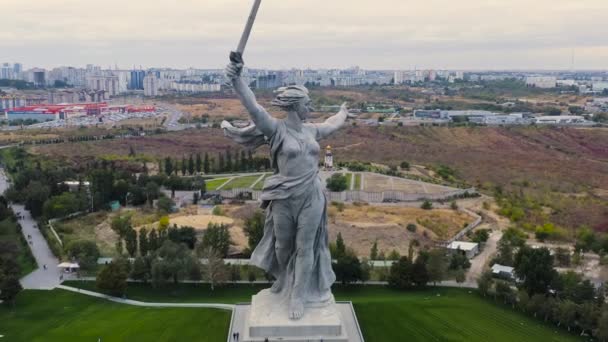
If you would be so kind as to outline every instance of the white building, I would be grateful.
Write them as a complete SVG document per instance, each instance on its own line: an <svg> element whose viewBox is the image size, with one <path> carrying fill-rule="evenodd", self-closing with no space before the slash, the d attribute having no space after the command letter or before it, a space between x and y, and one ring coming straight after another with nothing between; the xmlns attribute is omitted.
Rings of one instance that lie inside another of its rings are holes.
<svg viewBox="0 0 608 342"><path fill-rule="evenodd" d="M523 114L519 113L513 113L511 114L505 114L489 115L469 118L470 122L479 124L488 125L507 125L530 124L531 120L523 118Z"/></svg>
<svg viewBox="0 0 608 342"><path fill-rule="evenodd" d="M395 71L394 74L394 84L398 85L404 83L405 81L405 73L402 71Z"/></svg>
<svg viewBox="0 0 608 342"><path fill-rule="evenodd" d="M478 243L458 241L454 241L448 245L447 249L452 253L463 253L466 257L470 259L477 255L479 251L479 245Z"/></svg>
<svg viewBox="0 0 608 342"><path fill-rule="evenodd" d="M144 92L144 96L158 96L159 94L159 81L155 74L149 72L144 78L143 80Z"/></svg>
<svg viewBox="0 0 608 342"><path fill-rule="evenodd" d="M13 66L12 66L8 63L3 63L1 68L0 69L0 79L14 79L14 71Z"/></svg>
<svg viewBox="0 0 608 342"><path fill-rule="evenodd" d="M333 168L333 156L331 148L332 147L328 145L326 149L325 159L324 162L324 166L326 170L332 170Z"/></svg>
<svg viewBox="0 0 608 342"><path fill-rule="evenodd" d="M548 76L528 76L530 77L526 77L526 85L531 87L544 88L555 88L557 84L557 79L556 77Z"/></svg>
<svg viewBox="0 0 608 342"><path fill-rule="evenodd" d="M118 92L120 93L124 93L128 91L128 87L130 83L131 79L131 71L129 70L114 70L113 73L117 76L118 80Z"/></svg>
<svg viewBox="0 0 608 342"><path fill-rule="evenodd" d="M551 124L555 125L578 124L584 124L589 122L583 118L585 117L579 116L542 116L534 119L534 124Z"/></svg>
<svg viewBox="0 0 608 342"><path fill-rule="evenodd" d="M515 279L514 267L506 266L498 264L494 264L491 268L493 276L498 278L507 279Z"/></svg>
<svg viewBox="0 0 608 342"><path fill-rule="evenodd" d="M91 75L87 77L87 88L96 91L104 91L107 96L116 96L119 91L119 80L117 76L111 75Z"/></svg>

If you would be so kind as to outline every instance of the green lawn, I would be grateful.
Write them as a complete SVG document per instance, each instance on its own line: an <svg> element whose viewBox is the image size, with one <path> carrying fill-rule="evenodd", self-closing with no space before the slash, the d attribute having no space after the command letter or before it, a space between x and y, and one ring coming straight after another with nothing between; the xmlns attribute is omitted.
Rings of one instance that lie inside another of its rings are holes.
<svg viewBox="0 0 608 342"><path fill-rule="evenodd" d="M359 173L355 174L355 179L354 190L357 191L361 190L361 175L362 174Z"/></svg>
<svg viewBox="0 0 608 342"><path fill-rule="evenodd" d="M264 185L265 180L272 175L271 173L267 173L263 176L265 177L252 188L255 190L262 190Z"/></svg>
<svg viewBox="0 0 608 342"><path fill-rule="evenodd" d="M342 174L346 177L346 190L349 191L350 189L351 184L352 180L352 173L346 173Z"/></svg>
<svg viewBox="0 0 608 342"><path fill-rule="evenodd" d="M102 342L119 341L206 341L220 342L226 340L231 313L223 310L187 308L143 308L119 304L61 290L45 291L28 290L20 294L14 310L9 309L6 305L0 305L0 334L5 336L0 341L32 341L55 341L59 342L78 341L97 341L100 337Z"/></svg>
<svg viewBox="0 0 608 342"><path fill-rule="evenodd" d="M401 292L376 286L346 288L337 286L334 292L337 300L348 300L353 302L366 341L506 341L583 341L579 337L529 317L502 305L480 297L473 291L458 289L442 288L419 291ZM129 284L128 298L146 301L183 302L216 302L227 303L250 302L250 297L264 287L254 286L230 286L210 291L208 286L200 285L183 285L163 290L139 284ZM83 283L71 282L69 285L93 289L93 282Z"/></svg>
<svg viewBox="0 0 608 342"><path fill-rule="evenodd" d="M215 191L219 187L228 181L228 178L220 178L216 179L206 180L206 190L209 191Z"/></svg>
<svg viewBox="0 0 608 342"><path fill-rule="evenodd" d="M250 188L251 186L261 175L256 175L239 177L235 178L232 180L222 188L222 190L243 189Z"/></svg>

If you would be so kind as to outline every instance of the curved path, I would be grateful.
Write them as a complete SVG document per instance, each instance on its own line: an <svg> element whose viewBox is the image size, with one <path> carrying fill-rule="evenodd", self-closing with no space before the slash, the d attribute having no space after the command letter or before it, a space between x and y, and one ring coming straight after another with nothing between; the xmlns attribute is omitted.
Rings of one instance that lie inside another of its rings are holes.
<svg viewBox="0 0 608 342"><path fill-rule="evenodd" d="M120 298L107 295L95 292L63 285L58 285L56 288L78 293L94 297L105 299L117 303L130 305L144 307L161 307L184 308L211 308L232 311L235 307L235 305L216 303L156 303L144 302Z"/></svg>

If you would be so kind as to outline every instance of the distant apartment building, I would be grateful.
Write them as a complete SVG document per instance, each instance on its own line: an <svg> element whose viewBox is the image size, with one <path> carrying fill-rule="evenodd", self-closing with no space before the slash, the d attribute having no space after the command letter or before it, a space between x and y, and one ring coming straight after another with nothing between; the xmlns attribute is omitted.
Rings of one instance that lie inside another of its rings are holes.
<svg viewBox="0 0 608 342"><path fill-rule="evenodd" d="M60 81L76 87L86 87L87 83L86 78L87 72L85 69L70 67L59 67L51 70L48 72L49 83L52 84L56 81Z"/></svg>
<svg viewBox="0 0 608 342"><path fill-rule="evenodd" d="M272 89L280 87L282 84L282 80L279 74L270 74L268 75L262 75L257 77L256 82L256 88L261 89Z"/></svg>
<svg viewBox="0 0 608 342"><path fill-rule="evenodd" d="M159 95L159 80L155 73L149 72L148 73L144 78L143 80L144 96L149 96L153 97Z"/></svg>
<svg viewBox="0 0 608 342"><path fill-rule="evenodd" d="M527 86L532 87L549 89L547 88L555 88L557 85L557 78L552 76L528 76L525 81Z"/></svg>
<svg viewBox="0 0 608 342"><path fill-rule="evenodd" d="M20 63L14 63L13 66L13 71L15 75L16 78L20 78L21 75L23 71L23 65Z"/></svg>
<svg viewBox="0 0 608 342"><path fill-rule="evenodd" d="M393 83L397 85L405 83L405 72L403 71L395 71L394 74L393 79Z"/></svg>
<svg viewBox="0 0 608 342"><path fill-rule="evenodd" d="M1 68L0 69L0 79L14 79L14 71L13 66L8 63L3 63Z"/></svg>
<svg viewBox="0 0 608 342"><path fill-rule="evenodd" d="M119 81L117 76L113 75L88 75L87 78L87 88L96 91L105 91L106 98L118 95L118 91L119 87L118 85Z"/></svg>
<svg viewBox="0 0 608 342"><path fill-rule="evenodd" d="M124 93L128 91L130 86L131 76L131 71L125 70L113 70L112 73L118 77L118 92L120 93Z"/></svg>
<svg viewBox="0 0 608 342"><path fill-rule="evenodd" d="M147 73L143 70L133 70L130 72L130 76L129 89L132 90L143 90L144 88L143 80Z"/></svg>

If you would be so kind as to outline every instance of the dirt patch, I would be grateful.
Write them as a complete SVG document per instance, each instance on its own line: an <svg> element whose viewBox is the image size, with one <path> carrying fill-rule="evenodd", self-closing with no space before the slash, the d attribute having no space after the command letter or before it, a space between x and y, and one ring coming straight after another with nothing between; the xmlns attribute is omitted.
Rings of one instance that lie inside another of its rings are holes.
<svg viewBox="0 0 608 342"><path fill-rule="evenodd" d="M100 250L102 256L116 256L116 251L115 247L118 239L118 235L111 229L111 219L108 218L101 223L95 226L95 240Z"/></svg>
<svg viewBox="0 0 608 342"><path fill-rule="evenodd" d="M430 194L443 193L456 190L456 189L428 183L424 183L377 174L365 173L364 176L365 179L364 184L364 191L375 192L396 191L400 191L408 193L425 194Z"/></svg>

